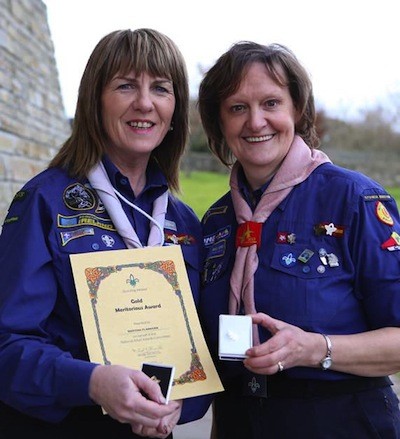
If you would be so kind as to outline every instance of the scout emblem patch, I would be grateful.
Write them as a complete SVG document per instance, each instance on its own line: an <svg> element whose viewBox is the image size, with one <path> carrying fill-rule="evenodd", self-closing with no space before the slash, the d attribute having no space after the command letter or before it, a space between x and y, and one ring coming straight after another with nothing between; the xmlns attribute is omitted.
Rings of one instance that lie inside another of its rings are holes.
<svg viewBox="0 0 400 439"><path fill-rule="evenodd" d="M261 242L261 237L262 223L248 221L239 225L237 230L236 237L236 247L248 247L256 244L259 249Z"/></svg>
<svg viewBox="0 0 400 439"><path fill-rule="evenodd" d="M394 222L392 218L386 208L381 201L377 201L376 204L375 209L376 215L381 222L387 225L392 226L393 226Z"/></svg>
<svg viewBox="0 0 400 439"><path fill-rule="evenodd" d="M96 201L94 196L91 190L79 183L75 183L67 187L64 192L63 197L64 202L67 207L73 210L86 210L93 209Z"/></svg>

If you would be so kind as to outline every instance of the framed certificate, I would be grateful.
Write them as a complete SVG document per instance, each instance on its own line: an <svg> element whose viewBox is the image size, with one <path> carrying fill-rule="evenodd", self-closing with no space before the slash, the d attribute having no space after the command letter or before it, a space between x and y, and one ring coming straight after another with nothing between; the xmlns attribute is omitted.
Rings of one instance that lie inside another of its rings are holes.
<svg viewBox="0 0 400 439"><path fill-rule="evenodd" d="M179 399L222 391L223 388L204 339L194 302L180 246L170 246L96 252L70 255L71 262L87 347L91 361L102 364L120 364L140 370L142 363L164 364L173 365L175 370L170 399Z"/></svg>

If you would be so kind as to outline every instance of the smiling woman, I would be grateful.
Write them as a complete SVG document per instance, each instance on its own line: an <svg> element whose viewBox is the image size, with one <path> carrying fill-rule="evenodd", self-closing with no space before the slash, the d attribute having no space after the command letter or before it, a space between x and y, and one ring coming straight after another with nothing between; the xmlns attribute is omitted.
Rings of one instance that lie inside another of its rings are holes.
<svg viewBox="0 0 400 439"><path fill-rule="evenodd" d="M105 152L114 163L128 178L134 193L139 194L142 190L146 181L144 172L138 173L140 165L145 170L153 150L161 144L165 137L173 128L171 124L175 108L175 97L172 79L166 78L154 77L145 72L139 73L133 71L123 76L118 72L105 87L101 98L103 126L109 140L105 146Z"/></svg>
<svg viewBox="0 0 400 439"><path fill-rule="evenodd" d="M94 48L82 76L72 132L46 170L28 181L11 204L0 238L1 291L0 298L0 437L11 438L27 435L36 439L80 437L85 425L95 436L119 439L144 437L168 438L174 425L202 418L209 405L209 397L190 398L166 403L159 386L140 370L122 366L92 363L88 357L70 259L73 254L167 245L169 237L187 237L175 245L180 245L195 303L199 302L200 272L202 257L202 239L200 223L192 209L172 194L179 188L179 164L187 143L188 131L188 81L184 59L173 41L158 31L145 28L134 30L118 30L105 35ZM149 308L160 308L156 301Z"/></svg>
<svg viewBox="0 0 400 439"><path fill-rule="evenodd" d="M333 164L327 155L318 149L313 89L309 75L291 50L280 44L264 45L249 41L235 43L204 75L199 92L199 110L211 151L226 165L232 165L230 173L230 191L213 203L202 218L206 258L204 266L200 313L211 350L217 354L220 334L219 318L221 314L247 314L252 316L254 345L245 352L246 357L241 363L224 361L215 354L215 361L225 388L214 400L214 427L218 438L240 439L334 437L400 437L400 414L398 398L392 390L390 376L400 371L400 233L400 215L393 197L378 183L365 175Z"/></svg>

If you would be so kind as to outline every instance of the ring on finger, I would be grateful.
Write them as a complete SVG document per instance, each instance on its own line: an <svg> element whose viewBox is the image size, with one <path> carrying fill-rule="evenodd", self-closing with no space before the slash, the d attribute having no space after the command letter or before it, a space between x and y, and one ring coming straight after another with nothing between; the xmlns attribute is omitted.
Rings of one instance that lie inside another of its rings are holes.
<svg viewBox="0 0 400 439"><path fill-rule="evenodd" d="M282 372L284 369L284 367L283 362L279 361L277 364L278 370L278 372Z"/></svg>

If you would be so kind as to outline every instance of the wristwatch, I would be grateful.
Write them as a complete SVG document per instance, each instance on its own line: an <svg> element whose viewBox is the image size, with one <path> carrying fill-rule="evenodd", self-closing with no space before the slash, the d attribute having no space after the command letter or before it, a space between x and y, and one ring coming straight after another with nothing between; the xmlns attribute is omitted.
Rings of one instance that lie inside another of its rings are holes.
<svg viewBox="0 0 400 439"><path fill-rule="evenodd" d="M330 368L332 364L332 360L331 356L332 352L332 343L330 339L327 335L323 334L321 334L324 338L326 342L327 348L326 356L320 361L321 368L324 370L326 370Z"/></svg>

